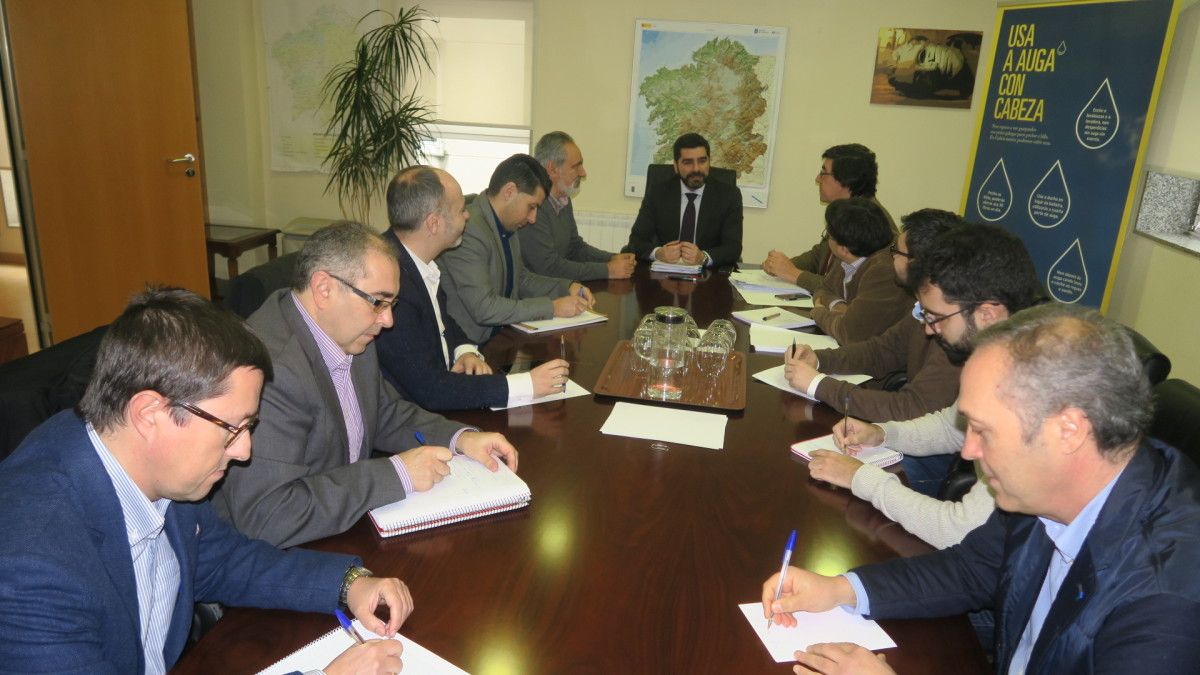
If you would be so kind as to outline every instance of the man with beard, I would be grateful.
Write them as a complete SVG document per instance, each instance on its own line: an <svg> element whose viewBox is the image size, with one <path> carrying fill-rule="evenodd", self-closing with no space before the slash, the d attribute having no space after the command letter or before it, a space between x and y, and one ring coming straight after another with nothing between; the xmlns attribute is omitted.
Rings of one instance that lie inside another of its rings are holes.
<svg viewBox="0 0 1200 675"><path fill-rule="evenodd" d="M404 397L428 410L442 411L525 404L537 397L559 392L569 373L568 362L554 358L526 373L493 373L475 344L471 343L447 310L447 297L440 284L440 270L434 261L442 252L461 244L467 215L460 184L447 172L420 164L402 170L388 186L387 199L390 228L382 237L390 243L400 263L402 282L390 329L381 332L376 342L383 375Z"/></svg>
<svg viewBox="0 0 1200 675"><path fill-rule="evenodd" d="M636 265L636 261L632 253L613 254L590 245L579 235L573 208L573 200L580 190L581 181L587 176L581 151L571 136L561 131L554 131L543 136L535 146L534 157L545 167L552 184L550 193L539 207L537 221L518 231L517 237L520 241L523 261L528 269L546 276L582 280L625 279L630 277Z"/></svg>
<svg viewBox="0 0 1200 675"><path fill-rule="evenodd" d="M879 203L876 197L878 170L875 154L864 145L852 143L832 146L821 155L822 165L814 180L818 188L820 203L827 205L837 200L852 197L863 197L871 200L882 209L893 234L897 233L896 225L888 212ZM824 232L818 242L808 251L791 259L780 250L771 250L762 265L763 270L776 277L796 284L802 288L814 290L820 286L823 278L837 262L829 246L828 233Z"/></svg>
<svg viewBox="0 0 1200 675"><path fill-rule="evenodd" d="M369 510L429 489L449 473L448 463L454 454L463 454L496 471L498 457L516 470L518 453L501 433L485 433L426 411L401 398L382 377L374 342L381 330L390 327L400 285L399 267L389 242L362 224L342 221L315 232L297 256L293 287L275 291L247 321L269 350L275 376L263 389L259 425L255 434L255 457L246 465L231 465L223 486L214 493L213 505L243 533L285 548L346 531ZM371 458L375 449L388 455Z"/></svg>
<svg viewBox="0 0 1200 675"><path fill-rule="evenodd" d="M659 260L664 262L717 267L733 265L739 260L742 248L743 215L741 194L739 188L718 182L708 182L710 146L707 140L699 134L687 133L677 139L673 147L675 176L656 185L647 185L644 197L624 252L631 252L640 260Z"/></svg>
<svg viewBox="0 0 1200 675"><path fill-rule="evenodd" d="M985 521L995 506L984 482L978 481L961 502L946 502L934 498L964 440L956 404L914 420L873 424L851 417L834 425L834 441L849 454L820 450L814 452L809 468L812 477L849 489L919 538L939 548L951 546ZM919 317L925 324L925 331L939 341L953 361L962 364L970 354L976 333L1035 303L1041 291L1031 259L1019 237L995 225L970 225L952 230L935 241L910 270L910 279L917 285L920 304ZM911 487L903 486L896 475L855 459L852 454L857 448L884 445L906 454L902 464Z"/></svg>
<svg viewBox="0 0 1200 675"><path fill-rule="evenodd" d="M945 352L925 331L921 321L907 314L882 334L864 341L836 348L814 351L803 344L785 354L785 373L791 386L845 414L852 412L856 417L873 422L911 419L948 406L957 398L959 367L949 362ZM904 229L890 251L896 283L911 293L916 293L909 282L909 273L914 260L922 258L934 240L952 228L963 225L962 219L954 213L937 209L923 209L902 217ZM907 381L897 390L868 389L825 375L821 373L865 373L880 380L895 372L905 373Z"/></svg>

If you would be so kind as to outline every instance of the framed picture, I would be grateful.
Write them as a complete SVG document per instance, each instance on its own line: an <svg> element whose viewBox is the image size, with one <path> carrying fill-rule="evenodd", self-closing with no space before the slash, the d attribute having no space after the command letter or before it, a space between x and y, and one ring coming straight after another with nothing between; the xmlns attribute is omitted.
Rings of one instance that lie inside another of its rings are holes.
<svg viewBox="0 0 1200 675"><path fill-rule="evenodd" d="M880 28L871 92L871 103L891 105L912 105L970 109L983 32L959 30L905 28Z"/></svg>

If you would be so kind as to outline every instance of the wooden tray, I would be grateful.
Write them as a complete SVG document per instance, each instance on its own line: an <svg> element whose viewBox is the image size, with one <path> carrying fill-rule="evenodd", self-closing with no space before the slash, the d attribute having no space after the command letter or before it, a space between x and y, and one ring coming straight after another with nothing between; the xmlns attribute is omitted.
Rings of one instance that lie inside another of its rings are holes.
<svg viewBox="0 0 1200 675"><path fill-rule="evenodd" d="M593 389L596 394L634 400L734 411L741 411L746 409L746 355L740 352L729 353L725 367L714 384L712 377L689 367L684 376L683 394L679 400L671 401L644 396L643 391L647 375L647 369L638 367L640 359L633 350L630 340L617 342Z"/></svg>

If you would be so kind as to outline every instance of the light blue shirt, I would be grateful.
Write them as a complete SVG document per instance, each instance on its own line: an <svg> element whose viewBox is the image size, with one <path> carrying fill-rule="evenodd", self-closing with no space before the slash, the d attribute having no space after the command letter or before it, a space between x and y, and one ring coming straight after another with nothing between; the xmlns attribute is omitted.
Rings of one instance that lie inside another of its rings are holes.
<svg viewBox="0 0 1200 675"><path fill-rule="evenodd" d="M116 492L122 511L134 570L138 601L142 649L147 675L155 675L165 673L163 650L178 594L180 573L177 557L163 533L166 512L172 501L165 498L151 502L133 482L119 462L107 448L91 424L87 422L86 430Z"/></svg>

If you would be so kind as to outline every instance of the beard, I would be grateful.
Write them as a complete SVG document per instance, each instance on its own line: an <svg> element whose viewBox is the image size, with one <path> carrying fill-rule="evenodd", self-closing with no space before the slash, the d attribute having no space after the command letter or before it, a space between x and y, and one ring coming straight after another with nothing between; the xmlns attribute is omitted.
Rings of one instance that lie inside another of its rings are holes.
<svg viewBox="0 0 1200 675"><path fill-rule="evenodd" d="M564 194L573 200L581 192L581 181L577 180L574 183L567 186L563 189Z"/></svg>
<svg viewBox="0 0 1200 675"><path fill-rule="evenodd" d="M950 343L941 334L937 335L937 341L946 354L949 362L956 366L962 366L973 352L973 339L979 331L973 317L973 313L967 313L965 317L967 329L956 343Z"/></svg>
<svg viewBox="0 0 1200 675"><path fill-rule="evenodd" d="M686 175L683 179L685 183L690 190L696 190L703 186L705 181L706 175L700 171L695 171Z"/></svg>

